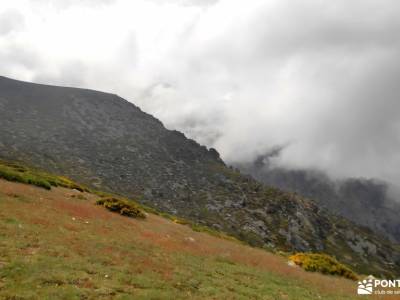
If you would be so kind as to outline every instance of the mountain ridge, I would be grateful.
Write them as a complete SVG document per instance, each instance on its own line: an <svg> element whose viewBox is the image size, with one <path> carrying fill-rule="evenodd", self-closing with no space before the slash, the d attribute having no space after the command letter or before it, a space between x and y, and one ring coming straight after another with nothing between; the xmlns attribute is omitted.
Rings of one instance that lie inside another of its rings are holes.
<svg viewBox="0 0 400 300"><path fill-rule="evenodd" d="M338 256L343 255L342 260L360 272L382 275L397 274L400 269L400 254L397 246L342 218L333 216L310 200L266 186L226 166L215 149L209 149L185 137L182 133L165 129L161 122L129 102L115 95L89 90L24 83L2 77L0 81L0 158L21 161L53 173L65 175L84 184L137 199L142 203L156 208L223 231L256 246L291 251L306 251L323 252Z"/></svg>

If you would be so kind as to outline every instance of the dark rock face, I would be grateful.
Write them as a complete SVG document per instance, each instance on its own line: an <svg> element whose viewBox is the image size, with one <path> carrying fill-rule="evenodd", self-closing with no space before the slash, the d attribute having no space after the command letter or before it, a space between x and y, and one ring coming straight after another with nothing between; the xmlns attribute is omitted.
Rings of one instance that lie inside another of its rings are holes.
<svg viewBox="0 0 400 300"><path fill-rule="evenodd" d="M237 167L243 172L252 176L265 184L271 185L290 192L294 192L304 197L311 198L321 206L332 212L340 215L358 224L369 228L378 234L383 235L395 242L400 243L400 203L394 200L389 196L387 184L375 180L367 179L356 179L356 178L334 181L321 172L309 170L290 170L275 168L270 168L268 158L261 157L252 163L238 165Z"/></svg>
<svg viewBox="0 0 400 300"><path fill-rule="evenodd" d="M257 246L294 251L319 251L329 253L363 273L386 274L398 274L400 269L400 252L397 246L342 218L330 215L311 201L292 194L264 186L253 179L227 167L214 149L208 150L179 132L166 130L160 122L125 100L115 95L80 89L48 86L22 82L0 77L0 157L9 160L17 160L53 172L65 175L88 185L139 199L143 203L157 208L224 231Z"/></svg>
<svg viewBox="0 0 400 300"><path fill-rule="evenodd" d="M185 137L182 133L166 130L161 123L132 104L114 95L86 90L35 85L2 79L0 85L1 119L2 130L1 137L3 156L22 157L40 166L61 172L70 168L76 168L72 175L91 185L99 185L128 194L141 193L147 188L147 192L153 194L163 194L171 198L171 183L182 182L188 177L195 176L197 170L207 163L223 164L221 160L212 152Z"/></svg>

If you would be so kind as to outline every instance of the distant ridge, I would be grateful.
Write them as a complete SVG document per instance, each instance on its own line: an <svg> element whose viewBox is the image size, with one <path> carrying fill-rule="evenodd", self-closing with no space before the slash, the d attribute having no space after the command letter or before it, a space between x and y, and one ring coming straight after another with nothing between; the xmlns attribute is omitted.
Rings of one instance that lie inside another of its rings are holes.
<svg viewBox="0 0 400 300"><path fill-rule="evenodd" d="M389 186L386 182L371 179L355 178L350 178L339 180L332 180L324 173L312 170L289 170L281 168L272 168L269 166L268 157L261 156L253 162L238 164L237 166L244 174L249 174L264 184L275 186L283 190L296 193L302 196L313 199L320 205L327 208L330 211L338 214L353 221L358 224L369 228L379 234L385 236L393 241L400 242L400 203L391 197L389 191Z"/></svg>

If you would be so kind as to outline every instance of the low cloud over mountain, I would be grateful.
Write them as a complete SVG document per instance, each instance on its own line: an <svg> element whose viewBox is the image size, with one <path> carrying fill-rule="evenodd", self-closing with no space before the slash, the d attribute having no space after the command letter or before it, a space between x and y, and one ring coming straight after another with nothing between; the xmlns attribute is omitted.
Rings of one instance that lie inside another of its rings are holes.
<svg viewBox="0 0 400 300"><path fill-rule="evenodd" d="M64 1L40 1L6 0L0 9L0 73L7 76L47 83L88 87L116 93L133 101L162 120L167 127L181 130L201 142L218 149L224 159L231 162L248 161L277 146L284 148L273 161L276 166L290 168L315 168L327 171L334 176L367 176L397 182L400 178L398 167L400 160L400 122L398 117L400 88L397 82L400 71L398 32L400 5L397 1L364 0L327 2L306 0L295 1L277 0L244 2L227 0L213 1Z"/></svg>

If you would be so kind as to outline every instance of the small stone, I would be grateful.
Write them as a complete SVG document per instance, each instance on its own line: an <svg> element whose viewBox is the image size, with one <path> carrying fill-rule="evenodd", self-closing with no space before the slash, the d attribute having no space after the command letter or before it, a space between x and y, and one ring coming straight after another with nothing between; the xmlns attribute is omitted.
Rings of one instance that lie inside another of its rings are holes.
<svg viewBox="0 0 400 300"><path fill-rule="evenodd" d="M295 267L296 265L293 261L289 260L287 263L287 265L291 267Z"/></svg>

